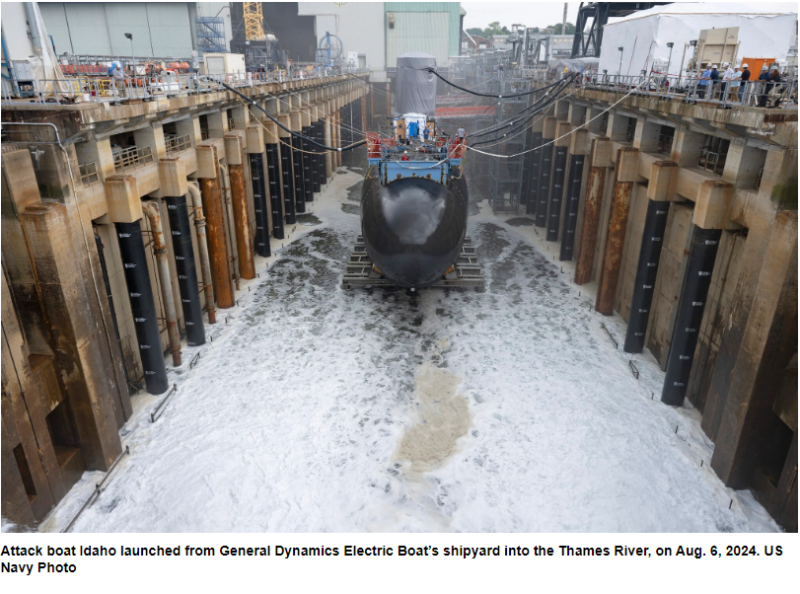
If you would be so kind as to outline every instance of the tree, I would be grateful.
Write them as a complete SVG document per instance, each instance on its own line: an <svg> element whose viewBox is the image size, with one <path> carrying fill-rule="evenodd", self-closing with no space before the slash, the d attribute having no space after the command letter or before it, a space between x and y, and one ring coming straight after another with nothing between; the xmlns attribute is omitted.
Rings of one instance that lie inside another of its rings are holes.
<svg viewBox="0 0 800 594"><path fill-rule="evenodd" d="M484 36L489 37L493 35L499 35L504 33L505 26L501 28L499 21L495 21L490 23L484 31Z"/></svg>
<svg viewBox="0 0 800 594"><path fill-rule="evenodd" d="M571 35L575 33L575 25L571 23L567 22L565 29L565 34ZM547 27L555 34L562 34L561 30L562 28L561 23Z"/></svg>
<svg viewBox="0 0 800 594"><path fill-rule="evenodd" d="M483 37L484 33L483 29L475 27L467 29L466 30L467 33L473 36L477 35Z"/></svg>

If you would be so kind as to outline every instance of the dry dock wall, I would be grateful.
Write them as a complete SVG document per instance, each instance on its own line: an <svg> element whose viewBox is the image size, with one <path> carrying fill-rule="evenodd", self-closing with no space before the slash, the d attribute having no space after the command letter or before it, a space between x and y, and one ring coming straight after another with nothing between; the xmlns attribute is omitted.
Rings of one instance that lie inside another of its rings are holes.
<svg viewBox="0 0 800 594"><path fill-rule="evenodd" d="M232 92L212 92L154 100L70 105L19 103L3 107L2 188L2 294L4 338L2 348L2 502L4 518L22 526L35 526L87 470L107 470L121 452L119 430L131 414L130 394L154 388L146 361L160 360L185 342L188 323L183 306L189 292L201 302L206 323L212 324L223 305L215 296L228 284L235 300L240 278L253 277L251 243L256 235L256 207L251 161L262 159L268 188L270 178L281 180L282 170L266 168L266 147L278 141L276 128L260 111L247 109ZM350 128L349 113L363 114L368 104L369 85L359 77L348 75L247 87L242 91L273 115L299 116L310 125L322 119L334 143L342 137L340 126ZM191 233L191 259L198 281L193 288L179 273L175 244L178 232L171 224L169 204L185 209ZM226 276L214 280L208 263L225 264ZM142 317L141 300L148 295L153 303L147 321ZM212 223L219 243L205 258ZM207 197L198 188L210 184L219 190ZM169 325L179 329L179 342L170 339ZM267 235L277 221L269 212ZM313 199L312 179L303 197ZM130 252L131 233L141 238ZM141 270L134 287L130 271ZM143 204L155 204L147 217ZM155 237L160 229L163 245Z"/></svg>

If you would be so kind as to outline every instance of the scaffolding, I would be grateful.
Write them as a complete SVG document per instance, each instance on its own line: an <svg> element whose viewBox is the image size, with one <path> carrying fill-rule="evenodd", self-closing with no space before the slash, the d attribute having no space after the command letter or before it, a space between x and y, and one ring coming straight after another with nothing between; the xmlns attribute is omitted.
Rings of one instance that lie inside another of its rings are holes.
<svg viewBox="0 0 800 594"><path fill-rule="evenodd" d="M198 49L201 53L227 53L224 21L224 17L198 17L196 20L196 33Z"/></svg>
<svg viewBox="0 0 800 594"><path fill-rule="evenodd" d="M510 213L517 214L521 196L523 155L512 158L496 158L492 160L490 171L490 188L493 213ZM507 121L528 106L532 95L513 97L506 96L530 91L531 80L517 77L513 73L506 78L501 72L498 87L501 98L497 104L495 123ZM527 130L519 130L513 127L506 130L508 136L490 150L496 153L506 155L517 155L526 149Z"/></svg>

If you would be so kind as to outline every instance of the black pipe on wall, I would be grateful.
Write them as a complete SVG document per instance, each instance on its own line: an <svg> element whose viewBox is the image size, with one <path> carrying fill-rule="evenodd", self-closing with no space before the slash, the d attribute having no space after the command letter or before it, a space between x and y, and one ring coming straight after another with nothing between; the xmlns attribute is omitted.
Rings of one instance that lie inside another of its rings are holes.
<svg viewBox="0 0 800 594"><path fill-rule="evenodd" d="M535 150L530 153L531 159L529 175L530 175L528 187L528 197L526 205L526 214L536 215L539 191L539 174L541 158L541 150ZM536 148L542 144L542 132L532 132L531 148Z"/></svg>
<svg viewBox="0 0 800 594"><path fill-rule="evenodd" d="M541 157L539 169L539 187L536 211L536 227L545 227L547 223L547 210L550 187L552 157L553 145L549 144L541 149Z"/></svg>
<svg viewBox="0 0 800 594"><path fill-rule="evenodd" d="M289 138L284 138L280 145L281 159L281 167L283 187L283 191L285 222L288 226L296 223L296 215L297 211L295 201L295 172L293 167L291 141Z"/></svg>
<svg viewBox="0 0 800 594"><path fill-rule="evenodd" d="M555 150L555 154L549 204L549 215L547 219L547 241L557 241L560 224L561 207L563 194L563 187L566 171L568 147L562 146L558 146Z"/></svg>
<svg viewBox="0 0 800 594"><path fill-rule="evenodd" d="M302 147L302 139L295 137L291 137L293 171L294 175L294 186L295 214L305 213L305 199L306 197L304 183L304 170L303 155L301 151Z"/></svg>
<svg viewBox="0 0 800 594"><path fill-rule="evenodd" d="M139 221L132 223L115 223L126 282L144 374L147 393L155 395L162 394L169 388L167 377L150 277L147 266L145 250Z"/></svg>
<svg viewBox="0 0 800 594"><path fill-rule="evenodd" d="M318 155L319 173L319 180L321 185L325 185L327 182L327 162L325 154ZM318 142L324 145L325 143L325 124L323 120L319 120L317 123L317 131L316 138Z"/></svg>
<svg viewBox="0 0 800 594"><path fill-rule="evenodd" d="M113 298L104 251L104 245L96 230L94 234L103 276L104 283L116 338L120 353L121 360L127 387L130 392L131 387L122 346L121 336L119 330L118 322L113 302Z"/></svg>
<svg viewBox="0 0 800 594"><path fill-rule="evenodd" d="M280 166L281 158L279 149L276 143L265 144L266 149L267 167L269 183L269 199L272 216L272 236L277 239L284 239L283 210L281 202L284 199L281 193L283 186L280 177Z"/></svg>
<svg viewBox="0 0 800 594"><path fill-rule="evenodd" d="M315 194L321 192L320 167L320 160L323 156L316 152L311 152L310 159L312 171L312 179L313 185L312 190ZM313 122L309 130L310 130L309 135L319 142L317 136L318 126L318 122ZM315 146L313 150L317 150Z"/></svg>
<svg viewBox="0 0 800 594"><path fill-rule="evenodd" d="M562 237L560 255L560 261L568 261L572 259L574 250L575 235L577 224L580 201L583 166L585 161L585 155L572 155L570 159L569 174L567 186L567 201L562 229Z"/></svg>
<svg viewBox="0 0 800 594"><path fill-rule="evenodd" d="M258 255L265 257L270 257L269 228L269 211L271 207L268 200L265 180L264 159L262 153L250 153L250 164L256 224L255 245L255 250Z"/></svg>
<svg viewBox="0 0 800 594"><path fill-rule="evenodd" d="M205 344L205 338L202 307L200 300L199 290L186 196L165 196L169 218L179 289L183 311L188 345L193 346Z"/></svg>
<svg viewBox="0 0 800 594"><path fill-rule="evenodd" d="M687 270L679 305L667 366L661 401L671 406L682 406L685 397L706 301L721 234L720 230L707 230L694 226Z"/></svg>
<svg viewBox="0 0 800 594"><path fill-rule="evenodd" d="M669 207L669 202L649 200L633 291L630 311L624 346L624 351L630 353L642 353L644 346L646 333L663 243Z"/></svg>
<svg viewBox="0 0 800 594"><path fill-rule="evenodd" d="M313 202L314 174L314 170L312 167L311 143L307 140L303 139L301 142L303 166L304 192L304 202ZM311 130L310 126L302 127L302 134L306 137L310 136Z"/></svg>

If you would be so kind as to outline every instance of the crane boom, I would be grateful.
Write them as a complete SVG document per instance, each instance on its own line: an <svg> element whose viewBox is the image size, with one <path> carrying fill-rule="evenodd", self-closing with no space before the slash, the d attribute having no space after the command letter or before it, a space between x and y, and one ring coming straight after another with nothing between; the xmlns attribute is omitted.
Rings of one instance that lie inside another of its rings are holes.
<svg viewBox="0 0 800 594"><path fill-rule="evenodd" d="M245 26L245 36L248 41L264 41L266 38L263 27L263 18L261 2L243 2L243 14Z"/></svg>

